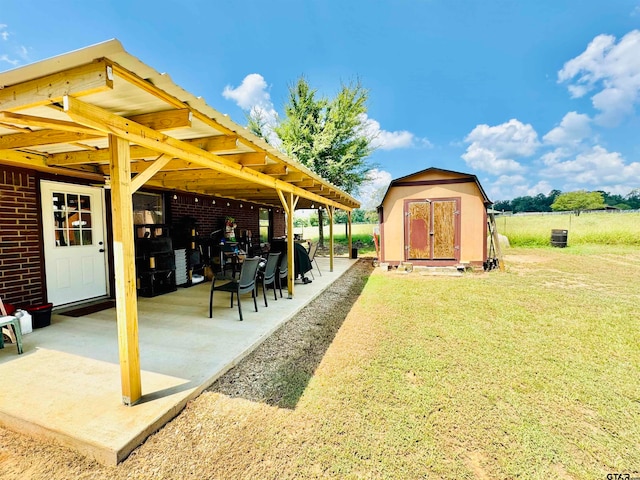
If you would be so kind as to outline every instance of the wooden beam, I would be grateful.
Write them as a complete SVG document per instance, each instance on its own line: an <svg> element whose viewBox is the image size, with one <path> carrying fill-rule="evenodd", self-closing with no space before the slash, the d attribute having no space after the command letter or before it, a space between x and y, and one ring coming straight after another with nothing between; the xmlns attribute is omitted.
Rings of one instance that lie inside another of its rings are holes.
<svg viewBox="0 0 640 480"><path fill-rule="evenodd" d="M313 187L318 183L314 180L306 180L302 181L293 183L298 187L307 189L311 187Z"/></svg>
<svg viewBox="0 0 640 480"><path fill-rule="evenodd" d="M282 178L282 180L289 183L293 183L302 181L308 179L309 177L301 173L297 172L293 173L290 173Z"/></svg>
<svg viewBox="0 0 640 480"><path fill-rule="evenodd" d="M272 164L261 167L256 165L255 170L270 176L283 176L288 174L288 167L283 164Z"/></svg>
<svg viewBox="0 0 640 480"><path fill-rule="evenodd" d="M233 135L237 132L223 125L218 121L209 117L195 109L187 105L177 98L123 67L117 64L113 64L114 73L123 79L154 96L178 108L186 106L191 109L194 116L199 120L226 135ZM277 155L277 158L284 164L297 169L306 175L316 179L323 184L327 182L314 172L305 166L284 156ZM246 146L251 150L256 150L267 153L263 148L257 145L251 140L240 137L237 139L239 146ZM359 205L353 198L348 198L350 204L359 207Z"/></svg>
<svg viewBox="0 0 640 480"><path fill-rule="evenodd" d="M92 63L53 74L12 86L4 86L0 91L0 110L7 111L13 111L60 102L65 95L72 95L78 97L107 90L113 88L113 72L112 67L106 60L102 59Z"/></svg>
<svg viewBox="0 0 640 480"><path fill-rule="evenodd" d="M19 148L62 143L71 143L98 138L105 137L105 133L76 123L40 117L16 114L9 112L0 113L0 118L5 118L27 125L42 127L47 127L46 129L24 133L0 136L0 149L11 148ZM191 125L191 115L189 110L182 109L132 116L128 120L159 130L168 130L181 127L187 127ZM108 149L104 149L105 153L104 161L108 163L109 153Z"/></svg>
<svg viewBox="0 0 640 480"><path fill-rule="evenodd" d="M70 152L51 155L48 162L51 165L56 165L60 166L76 164L91 163L108 163L110 154L108 149L102 149L95 151ZM237 137L230 137L215 136L189 140L182 140L186 143L200 148L204 147L209 148L208 152L214 153L218 153L222 150L226 151L233 147L236 148L236 143ZM154 149L136 145L131 147L130 155L132 159L155 158L161 153ZM100 136L104 136L103 132Z"/></svg>
<svg viewBox="0 0 640 480"><path fill-rule="evenodd" d="M276 190L286 214L290 214L290 211L287 199L282 191L278 189L279 190Z"/></svg>
<svg viewBox="0 0 640 480"><path fill-rule="evenodd" d="M141 378L139 354L138 321L133 223L133 214L129 151L129 142L114 135L109 136L110 149L112 153L110 165L111 183L114 262L116 309L121 378L122 400L125 405L134 405L141 397Z"/></svg>
<svg viewBox="0 0 640 480"><path fill-rule="evenodd" d="M80 141L93 139L106 136L104 134L94 131L94 134L47 129L25 133L19 133L0 136L0 149L17 149L29 147L33 147L43 145L71 143Z"/></svg>
<svg viewBox="0 0 640 480"><path fill-rule="evenodd" d="M207 167L220 172L258 184L272 188L278 188L320 203L327 203L342 209L342 204L306 191L283 181L239 165L220 156L212 154L199 148L194 144L184 142L123 118L101 108L81 101L72 97L64 96L64 108L67 114L78 123L110 133L114 134L145 147Z"/></svg>
<svg viewBox="0 0 640 480"><path fill-rule="evenodd" d="M238 138L236 135L228 136L221 135L217 136L213 136L184 141L191 145L207 152L215 152L220 155L224 152L235 152L238 148Z"/></svg>
<svg viewBox="0 0 640 480"><path fill-rule="evenodd" d="M0 112L0 120L14 124L25 125L32 127L37 127L63 131L67 131L79 133L84 133L91 135L103 136L102 133L90 128L85 127L72 122L29 115L25 115L11 112Z"/></svg>
<svg viewBox="0 0 640 480"><path fill-rule="evenodd" d="M205 171L212 173L210 169L202 169L190 162L178 159L171 159L161 170L166 173L175 172L186 170L190 173L197 174L198 172ZM143 160L141 161L132 162L131 167L132 173L140 173L146 169L150 162L155 160L147 161Z"/></svg>
<svg viewBox="0 0 640 480"><path fill-rule="evenodd" d="M293 218L293 213L295 209L295 205L298 200L293 193L288 192L286 196L287 214L287 238L288 274L288 298L293 298L294 294L295 265L294 254L294 236L293 231L294 227Z"/></svg>
<svg viewBox="0 0 640 480"><path fill-rule="evenodd" d="M35 154L12 150L0 150L0 161L4 161L26 167L46 167L47 165L44 154Z"/></svg>
<svg viewBox="0 0 640 480"><path fill-rule="evenodd" d="M166 131L179 128L190 127L192 126L192 112L188 109L185 108L181 109L175 109L126 117L135 122L146 126L155 130Z"/></svg>
<svg viewBox="0 0 640 480"><path fill-rule="evenodd" d="M171 160L171 157L166 155L162 154L142 172L138 174L132 179L131 183L131 187L132 193L136 191L140 188Z"/></svg>
<svg viewBox="0 0 640 480"><path fill-rule="evenodd" d="M260 166L267 165L267 156L263 153L244 153L240 154L235 154L225 155L226 159L234 161L244 166Z"/></svg>

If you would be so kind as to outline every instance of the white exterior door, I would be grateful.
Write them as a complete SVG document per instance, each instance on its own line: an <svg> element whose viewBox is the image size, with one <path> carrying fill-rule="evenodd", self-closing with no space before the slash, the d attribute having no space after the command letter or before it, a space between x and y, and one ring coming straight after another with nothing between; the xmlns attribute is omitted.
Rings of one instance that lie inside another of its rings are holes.
<svg viewBox="0 0 640 480"><path fill-rule="evenodd" d="M106 268L107 256L105 243L103 193L101 188L42 181L41 192L45 265L48 300L56 306L107 295L107 283Z"/></svg>

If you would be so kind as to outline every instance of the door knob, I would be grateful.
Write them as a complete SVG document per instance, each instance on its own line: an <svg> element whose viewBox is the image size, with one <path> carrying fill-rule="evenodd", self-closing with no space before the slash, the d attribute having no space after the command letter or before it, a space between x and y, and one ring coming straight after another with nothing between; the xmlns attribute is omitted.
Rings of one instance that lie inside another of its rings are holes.
<svg viewBox="0 0 640 480"><path fill-rule="evenodd" d="M103 249L99 249L99 252L102 253L106 250Z"/></svg>

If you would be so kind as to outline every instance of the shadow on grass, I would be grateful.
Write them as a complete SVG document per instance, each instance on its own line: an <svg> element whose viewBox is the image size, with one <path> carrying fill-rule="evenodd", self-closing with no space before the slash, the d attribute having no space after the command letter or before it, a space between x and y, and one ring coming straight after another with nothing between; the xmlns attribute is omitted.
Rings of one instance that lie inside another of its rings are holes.
<svg viewBox="0 0 640 480"><path fill-rule="evenodd" d="M371 258L363 258L279 329L239 364L216 381L209 390L230 396L264 403L281 408L294 409L349 312L364 288L373 269Z"/></svg>

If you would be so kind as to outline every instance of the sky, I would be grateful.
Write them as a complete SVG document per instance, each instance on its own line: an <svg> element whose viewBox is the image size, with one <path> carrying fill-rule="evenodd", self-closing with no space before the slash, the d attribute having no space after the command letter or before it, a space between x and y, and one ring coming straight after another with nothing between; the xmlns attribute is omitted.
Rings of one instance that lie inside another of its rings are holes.
<svg viewBox="0 0 640 480"><path fill-rule="evenodd" d="M303 74L319 95L334 96L343 84L358 81L369 91L368 112L363 121L376 149L367 160L371 166L370 181L356 196L371 208L371 195L392 180L432 167L476 175L492 201L558 191L598 190L625 195L640 185L640 0L341 0L135 1L57 1L0 0L0 72L114 38L120 40L127 51L158 71L168 73L174 82L243 126L248 112L256 108L274 121L282 114L289 88Z"/></svg>

